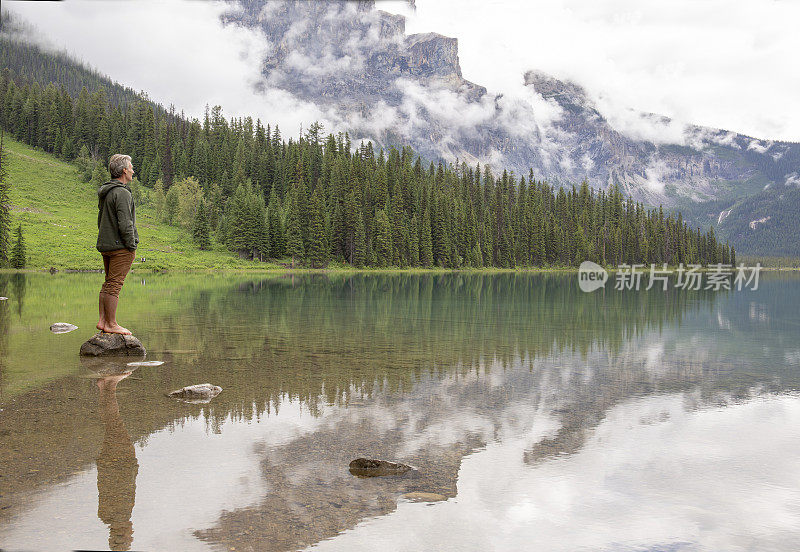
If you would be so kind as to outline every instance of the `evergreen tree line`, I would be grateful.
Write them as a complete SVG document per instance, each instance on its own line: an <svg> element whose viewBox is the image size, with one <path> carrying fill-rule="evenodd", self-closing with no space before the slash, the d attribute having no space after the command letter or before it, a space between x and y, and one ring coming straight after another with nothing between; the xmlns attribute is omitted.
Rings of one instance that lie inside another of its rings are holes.
<svg viewBox="0 0 800 552"><path fill-rule="evenodd" d="M20 75L25 82L53 83L58 87L64 87L72 97L77 97L84 86L92 91L103 87L110 102L114 105L133 103L142 98L143 94L112 81L101 73L72 60L66 51L62 52L43 51L39 46L33 43L15 40L10 36L0 35L0 67L9 68L15 75ZM0 15L0 26L3 30L12 28L17 24L13 14L3 11ZM19 29L24 33L25 29Z"/></svg>
<svg viewBox="0 0 800 552"><path fill-rule="evenodd" d="M7 166L7 153L4 146L4 133L0 128L0 267L25 268L27 259L22 227L20 223L15 234L15 242L10 251L10 236L11 220L9 192L10 188Z"/></svg>
<svg viewBox="0 0 800 552"><path fill-rule="evenodd" d="M101 86L92 92L84 87L74 98L63 85L26 80L6 67L0 79L1 126L19 140L69 160L77 160L88 179L101 183L107 176L104 166L111 153L122 152L132 155L142 187L134 186L134 193L153 202L160 218L190 230L201 247L210 247L212 231L217 241L244 257L259 259L290 257L294 263L323 266L331 259L357 266L487 267L574 266L587 259L610 266L625 263L735 263L733 247L719 243L712 230L691 229L682 219L625 199L619 189L593 191L586 182L575 188L554 187L530 174L523 178L505 171L495 175L488 166L434 163L427 164L408 147L375 152L370 142L353 148L347 133L325 135L322 126L315 122L297 139L283 140L279 129L248 117L225 119L221 107L207 108L203 120L188 119L142 98L130 103L112 103Z"/></svg>

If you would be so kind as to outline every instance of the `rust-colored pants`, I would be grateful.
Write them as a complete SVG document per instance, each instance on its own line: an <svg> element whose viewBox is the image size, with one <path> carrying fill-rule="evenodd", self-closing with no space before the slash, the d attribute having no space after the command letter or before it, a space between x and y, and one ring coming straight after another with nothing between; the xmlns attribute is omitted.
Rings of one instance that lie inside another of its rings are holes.
<svg viewBox="0 0 800 552"><path fill-rule="evenodd" d="M105 281L101 288L101 292L118 297L126 276L130 269L135 256L135 250L133 251L124 248L107 252L102 252L105 272Z"/></svg>

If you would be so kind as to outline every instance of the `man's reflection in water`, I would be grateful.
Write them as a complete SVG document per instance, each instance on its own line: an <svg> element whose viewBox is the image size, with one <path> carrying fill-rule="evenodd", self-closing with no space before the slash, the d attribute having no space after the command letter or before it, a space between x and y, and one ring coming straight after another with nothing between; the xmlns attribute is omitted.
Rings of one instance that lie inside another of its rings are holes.
<svg viewBox="0 0 800 552"><path fill-rule="evenodd" d="M120 416L116 395L116 387L118 382L128 376L131 372L110 376L104 376L98 380L100 411L105 430L104 440L97 459L98 517L109 526L109 549L116 551L125 551L130 549L133 538L131 516L135 501L136 479L138 471L138 465L133 444Z"/></svg>

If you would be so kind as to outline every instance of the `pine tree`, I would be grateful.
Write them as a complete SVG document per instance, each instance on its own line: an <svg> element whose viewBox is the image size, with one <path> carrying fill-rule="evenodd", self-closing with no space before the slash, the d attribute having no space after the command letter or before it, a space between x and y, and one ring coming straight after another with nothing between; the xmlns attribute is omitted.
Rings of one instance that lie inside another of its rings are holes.
<svg viewBox="0 0 800 552"><path fill-rule="evenodd" d="M261 261L268 250L263 249L263 244L268 243L268 231L266 221L266 209L262 196L253 190L249 178L245 181L248 191L244 212L244 218L241 225L244 230L245 241L244 245L254 260L257 256Z"/></svg>
<svg viewBox="0 0 800 552"><path fill-rule="evenodd" d="M268 258L272 255L270 231L269 230L269 221L266 207L264 207L262 211L262 219L259 226L260 230L257 247L260 252L260 259ZM262 204L263 206L263 199Z"/></svg>
<svg viewBox="0 0 800 552"><path fill-rule="evenodd" d="M429 212L427 210L423 213L420 234L419 258L421 266L426 267L431 267L433 264L433 254L431 228Z"/></svg>
<svg viewBox="0 0 800 552"><path fill-rule="evenodd" d="M271 257L279 258L285 255L286 243L285 234L282 222L283 217L276 190L273 186L270 194L269 203L267 209L267 221L269 240L270 245L269 250Z"/></svg>
<svg viewBox="0 0 800 552"><path fill-rule="evenodd" d="M89 150L87 146L83 144L75 160L77 166L82 178L86 182L90 182L97 164L95 160L91 158Z"/></svg>
<svg viewBox="0 0 800 552"><path fill-rule="evenodd" d="M200 250L207 250L211 248L210 232L210 228L205 201L201 201L198 206L194 222L193 231L193 238Z"/></svg>
<svg viewBox="0 0 800 552"><path fill-rule="evenodd" d="M287 254L291 256L292 260L292 267L295 266L296 261L304 258L305 253L302 236L302 232L299 208L297 198L297 188L293 187L290 191L289 195L287 199L288 204L286 207L286 244Z"/></svg>
<svg viewBox="0 0 800 552"><path fill-rule="evenodd" d="M109 174L101 163L94 163L94 169L91 176L91 183L94 188L97 189L105 183Z"/></svg>
<svg viewBox="0 0 800 552"><path fill-rule="evenodd" d="M409 224L409 237L408 242L409 256L408 263L412 266L418 266L420 262L419 255L419 226L416 213L412 218Z"/></svg>
<svg viewBox="0 0 800 552"><path fill-rule="evenodd" d="M402 193L399 185L396 185L393 196L391 200L391 209L386 212L391 215L390 223L392 234L393 266L404 266L407 262L407 256L404 251L408 246L409 236L406 224Z"/></svg>
<svg viewBox="0 0 800 552"><path fill-rule="evenodd" d="M237 187L235 193L226 201L225 210L219 230L219 238L230 250L235 251L241 255L249 254L250 246L253 240L251 233L255 230L249 226L248 210L251 191L247 183L243 183Z"/></svg>
<svg viewBox="0 0 800 552"><path fill-rule="evenodd" d="M358 213L355 238L355 245L352 264L356 267L360 267L364 266L366 259L366 231L364 219L361 213Z"/></svg>
<svg viewBox="0 0 800 552"><path fill-rule="evenodd" d="M16 230L16 242L12 250L11 263L12 268L23 269L26 265L26 250L21 223Z"/></svg>
<svg viewBox="0 0 800 552"><path fill-rule="evenodd" d="M167 188L171 187L175 174L173 163L173 158L171 142L172 130L172 125L162 128L164 141L161 156L161 174L165 187Z"/></svg>
<svg viewBox="0 0 800 552"><path fill-rule="evenodd" d="M593 258L592 253L590 250L590 246L585 236L584 230L579 223L574 233L575 253L573 264L578 267L583 261L592 260Z"/></svg>
<svg viewBox="0 0 800 552"><path fill-rule="evenodd" d="M449 229L447 223L447 207L443 196L439 195L435 203L435 208L433 212L435 217L431 224L434 263L440 267L449 267L451 262L450 255L451 242Z"/></svg>
<svg viewBox="0 0 800 552"><path fill-rule="evenodd" d="M381 267L385 267L390 265L392 261L392 234L390 224L387 216L384 210L380 210L376 213L375 220L375 242L376 264Z"/></svg>
<svg viewBox="0 0 800 552"><path fill-rule="evenodd" d="M323 207L323 201L320 187L317 187L312 194L309 204L309 242L308 257L311 263L312 268L318 268L324 266L327 261L327 255L328 247L326 242Z"/></svg>

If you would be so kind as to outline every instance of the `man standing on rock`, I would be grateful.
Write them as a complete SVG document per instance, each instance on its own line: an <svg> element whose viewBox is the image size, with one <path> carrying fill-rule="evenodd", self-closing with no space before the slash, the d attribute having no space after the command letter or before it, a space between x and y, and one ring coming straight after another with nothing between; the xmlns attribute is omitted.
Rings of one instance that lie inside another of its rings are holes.
<svg viewBox="0 0 800 552"><path fill-rule="evenodd" d="M134 172L130 155L115 154L110 158L109 171L112 178L98 189L99 203L97 248L104 258L105 280L99 295L99 321L96 328L104 332L130 335L131 332L117 323L116 314L119 294L134 259L139 240L135 222L135 207L129 185L133 178Z"/></svg>

